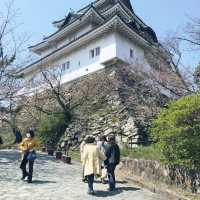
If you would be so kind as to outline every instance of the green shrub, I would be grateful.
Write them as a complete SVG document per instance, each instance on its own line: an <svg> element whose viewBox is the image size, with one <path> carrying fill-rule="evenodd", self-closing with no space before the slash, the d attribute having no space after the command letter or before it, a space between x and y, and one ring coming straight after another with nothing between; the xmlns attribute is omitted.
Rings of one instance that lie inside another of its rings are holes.
<svg viewBox="0 0 200 200"><path fill-rule="evenodd" d="M15 140L15 138L11 130L10 131L8 130L4 132L1 132L0 135L2 137L3 143L4 144L0 145L0 149L13 148L18 148L18 145L15 145L13 144Z"/></svg>
<svg viewBox="0 0 200 200"><path fill-rule="evenodd" d="M49 116L45 116L45 118L43 118L39 124L37 132L38 132L38 135L42 143L47 146L55 148L60 138L64 133L66 128L65 118L63 114L53 114Z"/></svg>
<svg viewBox="0 0 200 200"><path fill-rule="evenodd" d="M199 169L200 165L200 95L198 94L196 95L184 97L174 102L170 103L168 107L162 110L158 117L153 121L152 126L150 130L152 138L156 143L156 148L160 150L164 157L164 160L169 164L182 166L191 169Z"/></svg>

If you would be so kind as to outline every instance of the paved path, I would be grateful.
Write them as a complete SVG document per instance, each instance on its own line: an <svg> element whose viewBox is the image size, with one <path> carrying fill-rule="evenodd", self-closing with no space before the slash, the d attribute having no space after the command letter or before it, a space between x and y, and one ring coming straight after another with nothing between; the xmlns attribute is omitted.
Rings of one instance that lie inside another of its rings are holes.
<svg viewBox="0 0 200 200"><path fill-rule="evenodd" d="M118 191L111 193L106 192L107 185L103 185L99 183L95 183L96 196L88 196L86 192L87 190L87 185L81 182L81 168L80 164L76 163L69 165L63 164L62 162L58 161L51 157L41 154L39 156L34 167L35 171L34 172L33 184L29 184L25 182L20 180L21 172L18 167L19 165L19 160L20 156L18 152L12 151L2 150L0 153L0 200L94 200L98 199L117 200L154 200L158 199L156 195L148 191L128 183L117 183Z"/></svg>

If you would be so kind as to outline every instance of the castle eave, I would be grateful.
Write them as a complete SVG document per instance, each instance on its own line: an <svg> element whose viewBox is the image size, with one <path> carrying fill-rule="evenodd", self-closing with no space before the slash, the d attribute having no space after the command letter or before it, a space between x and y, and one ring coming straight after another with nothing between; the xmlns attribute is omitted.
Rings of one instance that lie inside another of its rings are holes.
<svg viewBox="0 0 200 200"><path fill-rule="evenodd" d="M78 18L70 24L60 30L59 30L53 34L45 38L44 37L44 41L40 43L33 46L29 47L30 50L38 54L43 50L46 49L51 46L51 44L63 39L66 35L71 33L79 29L86 24L90 23L94 23L99 24L103 23L106 20L92 7L85 12L82 16Z"/></svg>
<svg viewBox="0 0 200 200"><path fill-rule="evenodd" d="M65 20L65 18L58 21L55 21L52 23L54 27L59 28L60 28Z"/></svg>
<svg viewBox="0 0 200 200"><path fill-rule="evenodd" d="M82 16L75 21L65 27L52 35L49 35L51 36L44 38L46 39L50 42L51 41L58 40L67 34L74 31L79 29L81 25L88 24L88 22L90 23L92 21L96 21L96 23L100 23L99 24L104 22L104 18L93 8L91 8Z"/></svg>
<svg viewBox="0 0 200 200"><path fill-rule="evenodd" d="M127 20L125 21L130 21L133 17L132 13L125 12L127 11L123 9L121 4L119 3L118 3L111 8L102 13L102 14L105 18L109 17L109 16L114 14L115 15L117 14L124 17L122 18Z"/></svg>

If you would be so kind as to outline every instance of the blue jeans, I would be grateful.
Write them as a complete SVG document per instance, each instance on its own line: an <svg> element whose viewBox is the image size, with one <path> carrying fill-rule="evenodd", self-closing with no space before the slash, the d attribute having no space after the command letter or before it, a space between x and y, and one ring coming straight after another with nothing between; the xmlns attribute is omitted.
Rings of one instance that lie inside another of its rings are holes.
<svg viewBox="0 0 200 200"><path fill-rule="evenodd" d="M32 181L33 169L34 161L29 161L27 158L28 154L25 154L21 162L20 167L22 171L23 175L23 177L27 175L28 175L28 181L32 182L30 181ZM29 166L29 170L27 173L26 166L28 162Z"/></svg>
<svg viewBox="0 0 200 200"><path fill-rule="evenodd" d="M89 192L93 192L93 188L94 178L94 174L89 175L87 176L88 184L88 190Z"/></svg>
<svg viewBox="0 0 200 200"><path fill-rule="evenodd" d="M115 175L115 171L116 165L114 164L109 164L107 167L108 176L109 188L110 191L114 190L116 185Z"/></svg>

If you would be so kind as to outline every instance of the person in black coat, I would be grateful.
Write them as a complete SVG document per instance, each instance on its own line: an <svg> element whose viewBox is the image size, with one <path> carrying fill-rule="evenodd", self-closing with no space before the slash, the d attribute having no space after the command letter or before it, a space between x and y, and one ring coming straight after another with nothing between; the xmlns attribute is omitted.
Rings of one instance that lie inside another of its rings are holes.
<svg viewBox="0 0 200 200"><path fill-rule="evenodd" d="M22 140L22 135L19 129L17 128L13 128L12 130L15 137L15 140L13 144L20 144ZM0 145L4 144L3 143L3 140L1 136L0 137Z"/></svg>
<svg viewBox="0 0 200 200"><path fill-rule="evenodd" d="M107 169L109 185L109 191L111 191L115 190L116 186L115 173L116 166L119 164L120 160L120 149L118 145L116 143L115 136L110 136L108 139L108 145L106 149L106 153L107 160L105 161L105 165Z"/></svg>
<svg viewBox="0 0 200 200"><path fill-rule="evenodd" d="M13 128L13 133L15 137L15 140L13 144L20 144L22 141L22 135L19 129L17 128Z"/></svg>
<svg viewBox="0 0 200 200"><path fill-rule="evenodd" d="M1 136L0 137L0 145L4 144L3 143L3 140Z"/></svg>

